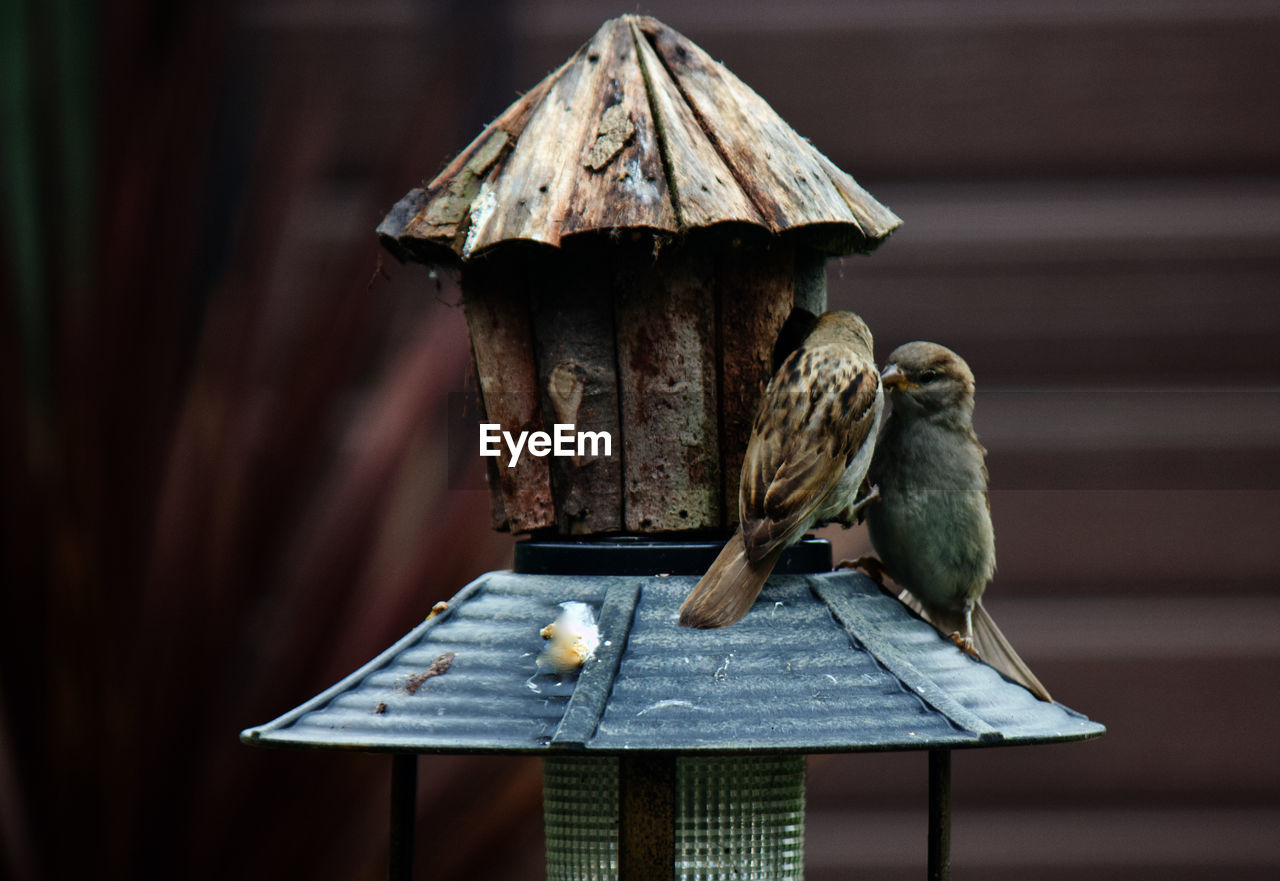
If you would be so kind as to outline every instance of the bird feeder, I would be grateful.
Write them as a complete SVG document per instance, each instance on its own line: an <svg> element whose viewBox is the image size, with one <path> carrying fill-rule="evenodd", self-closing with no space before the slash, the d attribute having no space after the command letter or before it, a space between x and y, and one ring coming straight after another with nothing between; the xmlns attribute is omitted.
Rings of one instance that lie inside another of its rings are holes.
<svg viewBox="0 0 1280 881"><path fill-rule="evenodd" d="M946 877L950 749L1096 738L1104 728L1061 705L1046 703L970 657L862 574L832 571L830 544L809 538L784 553L757 604L739 624L716 632L678 628L678 608L737 519L737 479L758 400L793 322L825 311L825 259L873 249L900 221L784 123L762 99L688 40L651 17L625 16L609 21L567 62L503 113L429 184L404 196L378 228L383 243L400 258L459 268L484 420L513 434L565 426L611 437L611 449L558 456L517 455L503 445L489 462L495 528L531 535L517 546L514 571L485 574L367 665L290 713L241 735L247 743L393 753L392 876L409 878L416 755L423 753L523 753L543 755L548 878L802 878L805 755L826 752L929 750L930 759L929 877ZM572 602L596 622L598 640L579 668L547 667L542 630Z"/></svg>

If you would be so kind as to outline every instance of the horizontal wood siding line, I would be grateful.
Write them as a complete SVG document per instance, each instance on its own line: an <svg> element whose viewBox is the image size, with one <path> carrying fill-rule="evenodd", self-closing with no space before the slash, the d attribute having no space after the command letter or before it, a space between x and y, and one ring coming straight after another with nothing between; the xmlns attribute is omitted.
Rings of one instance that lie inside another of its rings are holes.
<svg viewBox="0 0 1280 881"><path fill-rule="evenodd" d="M1202 591L1200 595L1151 597L1029 597L1003 589L999 579L992 586L987 608L1027 661L1117 660L1197 659L1267 659L1280 663L1280 598L1224 595L1220 589Z"/></svg>
<svg viewBox="0 0 1280 881"><path fill-rule="evenodd" d="M817 148L860 181L933 178L1138 177L1162 174L1274 174L1280 155L1280 114L1271 113L1280 76L1280 14L1273 3L1236 7L1220 16L1157 14L1124 19L987 21L976 11L952 23L917 29L906 15L894 21L789 33L723 14L703 28L681 13L663 18L723 62ZM441 25L433 18L419 27L389 27L353 44L338 28L287 47L288 63L303 70L333 64L334 44L342 46L344 65L325 90L337 114L360 121L337 132L335 166L346 177L358 170L385 175L386 144L421 107L404 88L441 88L446 81L423 49ZM545 35L518 23L495 52L509 58L513 70L501 85L484 90L484 78L470 86L476 121L500 114L515 89L528 89L581 45L600 24L602 14L594 8L562 35ZM413 173L431 172L434 163L464 147L474 130L459 131L452 149L425 157ZM278 51L268 31L250 29L252 55Z"/></svg>
<svg viewBox="0 0 1280 881"><path fill-rule="evenodd" d="M875 27L921 28L1034 23L1049 24L1108 21L1142 24L1164 21L1265 20L1280 17L1280 10L1266 0L1188 0L1179 3L1168 0L1140 0L1119 4L1105 0L1088 0L1066 4L1051 0L1028 0L1024 2L994 2L983 0L862 0L855 4L833 4L826 0L808 0L779 4L772 0L734 0L733 15L726 15L720 3L691 4L677 0L653 0L644 4L645 12L688 32L706 31L723 34L799 32L830 33L831 29ZM596 0L561 0L548 9L517 5L513 19L522 33L569 38L590 29L600 14ZM396 0L382 0L390 6Z"/></svg>
<svg viewBox="0 0 1280 881"><path fill-rule="evenodd" d="M1024 452L1147 450L1230 449L1258 447L1280 447L1280 386L1204 386L1197 388L1159 387L1153 383L1147 388L1063 388L1051 386L1032 386L1016 389L978 388L974 425L988 451L1014 450Z"/></svg>
<svg viewBox="0 0 1280 881"><path fill-rule="evenodd" d="M867 187L907 221L869 260L860 256L845 259L861 274L874 277L934 263L1033 262L1134 262L1153 259L1203 262L1215 258L1276 257L1276 243L1280 238L1280 180L1203 177L1186 179L1129 180L1101 183L1089 178L1050 182L1024 181L986 181L979 183L925 183L889 180L871 181ZM333 179L320 189L301 194L291 205L286 223L298 236L318 241L349 240L354 232L367 231L385 206L375 205L371 187ZM372 206L366 217L350 209L353 204Z"/></svg>
<svg viewBox="0 0 1280 881"><path fill-rule="evenodd" d="M817 30L780 30L709 23L701 28L677 13L668 20L740 76L821 151L863 182L894 173L934 177L1093 173L1150 174L1159 170L1272 169L1280 146L1280 115L1265 113L1280 75L1280 56L1272 50L1280 36L1280 15L1260 10L1215 17L1060 18L986 19L978 12L921 29L907 16L861 26L832 24ZM531 82L592 30L585 22L570 35L530 40L518 76Z"/></svg>
<svg viewBox="0 0 1280 881"><path fill-rule="evenodd" d="M1280 491L1280 457L1274 442L1256 446L1207 446L1152 450L1135 445L1124 449L1038 449L1024 450L1005 445L990 453L987 462L993 476L990 485L993 491L1039 492L1044 491L1106 491L1123 490L1135 492L1181 491L1255 493L1260 490L1271 492ZM1246 521L1260 512L1257 507L1237 511L1237 519ZM1264 500L1253 497L1254 504Z"/></svg>
<svg viewBox="0 0 1280 881"><path fill-rule="evenodd" d="M1280 809L1244 809L1040 810L1027 806L1016 810L958 809L952 819L952 865L957 877L989 868L1017 867L1038 878L1041 867L1070 867L1078 871L1120 867L1178 867L1188 864L1223 869L1280 865ZM920 843L924 838L924 810L917 811L825 811L809 818L806 834L806 861L811 873L833 868L876 870L923 865Z"/></svg>
<svg viewBox="0 0 1280 881"><path fill-rule="evenodd" d="M1057 581L1068 573L1077 573L1082 581L1116 579L1159 584L1163 578L1181 582L1201 577L1207 585L1280 571L1280 546L1275 542L1280 519L1280 491L1163 490L1135 492L1120 487L1113 490L991 491L999 564L994 591L1003 579L1028 580L1047 578Z"/></svg>
<svg viewBox="0 0 1280 881"><path fill-rule="evenodd" d="M1122 4L1100 0L1062 4L1053 0L1031 0L1019 3L993 3L988 0L960 2L881 0L840 5L816 0L779 4L772 0L735 0L733 16L727 16L719 4L691 4L677 0L659 0L643 4L645 12L685 30L730 34L789 31L829 32L832 28L882 26L925 28L942 26L1111 21L1141 23L1157 21L1260 20L1276 17L1280 10L1266 0L1194 0L1187 2L1144 0ZM438 6L401 0L366 0L356 7L341 2L311 3L296 0L261 0L244 8L241 25L251 30L308 29L347 31L352 28L393 35L409 29L423 31L447 18ZM562 0L542 8L515 3L509 18L516 29L535 37L569 39L591 31L603 15L598 0Z"/></svg>
<svg viewBox="0 0 1280 881"><path fill-rule="evenodd" d="M1134 179L1104 182L1085 178L1061 181L984 181L980 183L934 183L873 181L870 188L906 220L891 242L876 253L873 272L890 271L905 262L916 264L938 260L971 262L991 258L992 249L998 249L1001 263L1020 255L1029 260L1050 258L1095 261L1108 258L1130 261L1153 255L1199 259L1226 251L1235 257L1276 255L1276 243L1280 238L1280 181L1267 179L1199 177L1182 179Z"/></svg>

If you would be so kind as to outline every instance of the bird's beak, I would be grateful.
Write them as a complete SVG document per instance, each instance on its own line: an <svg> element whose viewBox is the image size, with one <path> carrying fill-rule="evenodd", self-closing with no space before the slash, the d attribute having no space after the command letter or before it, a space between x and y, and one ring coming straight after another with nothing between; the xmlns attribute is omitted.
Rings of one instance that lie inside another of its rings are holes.
<svg viewBox="0 0 1280 881"><path fill-rule="evenodd" d="M895 390L905 390L913 386L908 380L904 372L901 371L897 364L889 364L881 374L881 382L884 387Z"/></svg>

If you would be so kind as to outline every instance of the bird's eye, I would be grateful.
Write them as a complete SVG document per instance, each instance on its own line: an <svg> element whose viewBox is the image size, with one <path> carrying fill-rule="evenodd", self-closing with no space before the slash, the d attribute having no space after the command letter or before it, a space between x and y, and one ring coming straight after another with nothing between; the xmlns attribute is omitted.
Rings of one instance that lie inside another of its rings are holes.
<svg viewBox="0 0 1280 881"><path fill-rule="evenodd" d="M919 383L924 384L930 383L940 378L941 375L939 371L932 369L927 369L920 372L918 379Z"/></svg>

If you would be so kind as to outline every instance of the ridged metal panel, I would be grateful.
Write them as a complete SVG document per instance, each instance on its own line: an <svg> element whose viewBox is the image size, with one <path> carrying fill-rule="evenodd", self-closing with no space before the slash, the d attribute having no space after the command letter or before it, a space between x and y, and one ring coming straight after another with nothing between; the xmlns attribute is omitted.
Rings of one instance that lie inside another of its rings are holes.
<svg viewBox="0 0 1280 881"><path fill-rule="evenodd" d="M1104 727L1060 705L1041 702L985 665L971 659L863 575L847 572L773 577L753 610L738 625L711 632L677 627L678 608L697 576L558 576L495 572L482 577L455 596L447 612L423 623L373 661L324 693L267 725L243 732L246 742L386 751L719 751L760 750L810 752L980 746L1081 739L1101 735ZM602 643L580 674L558 675L536 664L545 644L539 634L567 601L587 602L599 615ZM412 694L406 686L448 651L455 654L446 673L425 679Z"/></svg>
<svg viewBox="0 0 1280 881"><path fill-rule="evenodd" d="M848 634L835 622L825 604L815 598L804 575L772 578L762 601L738 625L718 630L691 630L676 626L679 605L697 580L696 575L656 579L645 586L614 691L592 746L617 749L662 747L681 750L770 749L803 745L809 751L844 748L852 742L864 747L898 744L907 733L937 743L965 736L939 714L933 713L882 669L870 653L853 650Z"/></svg>

